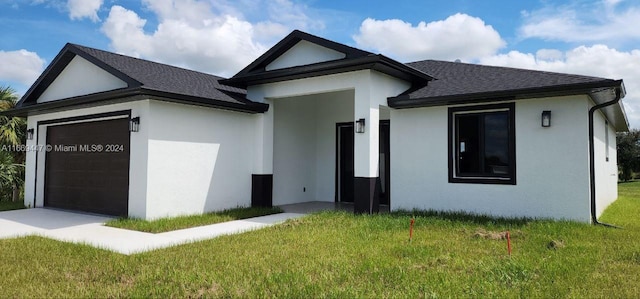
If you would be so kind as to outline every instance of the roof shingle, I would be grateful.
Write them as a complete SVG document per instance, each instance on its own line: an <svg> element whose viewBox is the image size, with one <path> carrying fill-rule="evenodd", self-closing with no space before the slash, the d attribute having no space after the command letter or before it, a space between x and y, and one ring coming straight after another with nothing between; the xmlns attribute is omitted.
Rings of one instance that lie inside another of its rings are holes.
<svg viewBox="0 0 640 299"><path fill-rule="evenodd" d="M491 93L500 92L512 92L517 93L518 91L587 84L613 84L614 80L595 77L558 73L502 67L489 66L456 62L451 62L432 60L425 60L406 64L409 66L434 76L435 80L430 81L428 85L416 90L412 90L401 96L406 100L423 100Z"/></svg>
<svg viewBox="0 0 640 299"><path fill-rule="evenodd" d="M170 93L174 93L197 97L213 99L237 103L241 103L238 99L229 95L229 93L233 93L241 95L246 95L246 90L220 84L218 81L225 78L217 76L164 64L136 58L78 45L71 45L92 56L142 84L142 88Z"/></svg>

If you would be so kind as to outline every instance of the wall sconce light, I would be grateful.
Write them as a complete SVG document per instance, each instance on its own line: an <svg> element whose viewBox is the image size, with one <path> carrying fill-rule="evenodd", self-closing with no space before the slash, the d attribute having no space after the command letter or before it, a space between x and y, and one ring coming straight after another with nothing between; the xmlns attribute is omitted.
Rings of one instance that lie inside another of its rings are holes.
<svg viewBox="0 0 640 299"><path fill-rule="evenodd" d="M137 132L139 131L140 121L140 117L133 117L135 118L131 118L130 123L130 132Z"/></svg>
<svg viewBox="0 0 640 299"><path fill-rule="evenodd" d="M551 123L551 111L543 111L541 117L541 123L542 127L550 127Z"/></svg>
<svg viewBox="0 0 640 299"><path fill-rule="evenodd" d="M365 119L363 118L359 118L355 123L356 128L355 129L356 133L364 133L365 131Z"/></svg>
<svg viewBox="0 0 640 299"><path fill-rule="evenodd" d="M27 132L27 140L32 140L34 136L34 129L32 128L30 129L28 129Z"/></svg>

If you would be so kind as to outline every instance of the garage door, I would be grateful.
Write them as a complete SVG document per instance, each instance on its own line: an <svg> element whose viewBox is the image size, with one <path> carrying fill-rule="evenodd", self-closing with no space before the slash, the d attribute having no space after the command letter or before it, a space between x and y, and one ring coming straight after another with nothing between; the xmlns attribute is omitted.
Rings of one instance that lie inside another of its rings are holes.
<svg viewBox="0 0 640 299"><path fill-rule="evenodd" d="M47 130L47 144L51 146L51 151L46 153L44 206L117 216L127 216L128 210L129 159L130 155L129 142L129 121L127 117L122 119L89 122L65 125L49 126Z"/></svg>

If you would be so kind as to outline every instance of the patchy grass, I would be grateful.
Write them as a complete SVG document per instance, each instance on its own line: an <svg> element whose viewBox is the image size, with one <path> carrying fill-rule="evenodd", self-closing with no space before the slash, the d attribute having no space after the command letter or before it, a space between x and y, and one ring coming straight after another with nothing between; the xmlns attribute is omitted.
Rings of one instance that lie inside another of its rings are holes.
<svg viewBox="0 0 640 299"><path fill-rule="evenodd" d="M0 282L0 294L5 297L261 297L312 298L322 297L361 298L395 297L406 298L441 297L636 298L640 292L640 183L620 184L620 199L605 212L602 221L625 227L617 229L571 222L495 219L455 214L431 213L417 214L413 241L408 243L410 215L399 213L383 215L357 215L339 212L323 212L261 230L130 256L126 256L81 245L69 244L37 237L0 240L0 263L4 275ZM507 256L506 240L481 237L477 233L500 233L510 230L513 249L512 257Z"/></svg>
<svg viewBox="0 0 640 299"><path fill-rule="evenodd" d="M282 213L282 209L277 207L267 208L251 207L253 208L238 208L230 209L218 212L210 213L199 215L195 215L167 218L150 221L139 219L125 218L117 219L107 222L105 225L113 227L146 232L157 233L170 231L187 228L212 224L261 216Z"/></svg>
<svg viewBox="0 0 640 299"><path fill-rule="evenodd" d="M7 211L11 210L24 209L25 207L23 203L23 202L0 201L0 211Z"/></svg>

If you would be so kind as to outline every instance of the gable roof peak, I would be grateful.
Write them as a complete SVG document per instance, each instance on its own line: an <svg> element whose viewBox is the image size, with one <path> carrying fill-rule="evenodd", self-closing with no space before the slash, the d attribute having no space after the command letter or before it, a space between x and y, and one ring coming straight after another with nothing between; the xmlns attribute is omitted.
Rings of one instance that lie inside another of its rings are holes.
<svg viewBox="0 0 640 299"><path fill-rule="evenodd" d="M191 104L215 107L253 113L266 111L268 105L252 102L246 99L246 90L221 84L222 77L156 62L71 43L67 43L18 103L17 107L22 114L32 110L45 110L52 106L61 107L71 106L75 103L85 101L89 102L135 95L146 95ZM125 87L89 94L76 96L44 103L38 103L38 99L76 57L83 59L126 83Z"/></svg>
<svg viewBox="0 0 640 299"><path fill-rule="evenodd" d="M253 85L305 78L366 69L371 69L408 81L417 86L425 85L434 78L426 73L380 54L376 54L333 41L298 30L294 30L253 62L229 79L221 80L222 84L243 88ZM310 58L305 62L292 59L295 63L285 63L270 69L270 64L283 56L301 41L305 41L330 50L341 53L342 57L326 57L315 60Z"/></svg>
<svg viewBox="0 0 640 299"><path fill-rule="evenodd" d="M268 65L303 40L328 49L342 53L345 55L345 59L350 59L364 57L374 55L373 53L336 42L314 35L296 29L294 30L250 64L236 74L232 77L241 77L251 73L260 72L264 72L267 65Z"/></svg>

